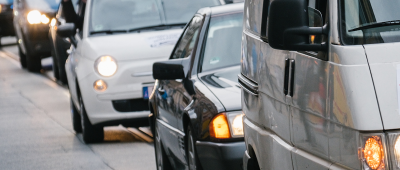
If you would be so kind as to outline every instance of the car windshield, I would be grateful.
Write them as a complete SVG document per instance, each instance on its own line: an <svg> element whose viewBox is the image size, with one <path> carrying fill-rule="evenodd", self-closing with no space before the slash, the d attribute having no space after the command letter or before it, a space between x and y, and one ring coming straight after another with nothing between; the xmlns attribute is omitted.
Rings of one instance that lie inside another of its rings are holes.
<svg viewBox="0 0 400 170"><path fill-rule="evenodd" d="M36 9L45 12L53 12L57 10L59 5L61 1L62 0L26 0L27 4L30 9Z"/></svg>
<svg viewBox="0 0 400 170"><path fill-rule="evenodd" d="M171 25L176 24L185 25L197 10L202 7L219 5L219 0L92 0L90 28L90 32L101 32L110 33L114 31L120 31L124 30L126 31L156 26Z"/></svg>
<svg viewBox="0 0 400 170"><path fill-rule="evenodd" d="M212 17L209 25L207 38L205 48L203 54L202 69L201 67L202 72L230 66L239 65L241 60L241 45L242 29L243 13L235 13L237 14L232 14L214 17Z"/></svg>
<svg viewBox="0 0 400 170"><path fill-rule="evenodd" d="M341 18L342 20L341 25L341 29L342 39L345 44L349 45L366 44L383 43L396 42L400 42L400 10L397 9L400 5L400 0L341 0Z"/></svg>

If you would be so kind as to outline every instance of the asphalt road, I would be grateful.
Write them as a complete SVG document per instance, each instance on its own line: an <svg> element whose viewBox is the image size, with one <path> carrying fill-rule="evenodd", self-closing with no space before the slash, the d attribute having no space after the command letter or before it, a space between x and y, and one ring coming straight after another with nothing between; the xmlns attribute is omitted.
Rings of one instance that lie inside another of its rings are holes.
<svg viewBox="0 0 400 170"><path fill-rule="evenodd" d="M154 150L151 135L148 128L127 128L120 126L105 128L105 141L102 143L86 145L83 141L81 134L75 134L72 128L70 111L69 94L67 87L61 86L54 81L51 70L45 71L41 73L30 73L26 70L21 69L19 62L18 51L14 38L2 38L2 43L5 44L0 50L0 169L17 169L52 170L56 169L60 170L65 169L88 169L101 170L105 169L122 170L126 169L133 170L151 170L156 169L155 164ZM51 58L41 60L46 69L51 69Z"/></svg>

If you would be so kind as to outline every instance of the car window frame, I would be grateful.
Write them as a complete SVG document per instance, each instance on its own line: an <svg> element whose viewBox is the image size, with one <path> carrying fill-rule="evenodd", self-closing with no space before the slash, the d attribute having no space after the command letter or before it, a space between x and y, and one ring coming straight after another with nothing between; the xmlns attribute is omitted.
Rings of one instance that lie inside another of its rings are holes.
<svg viewBox="0 0 400 170"><path fill-rule="evenodd" d="M188 23L185 27L184 30L179 38L179 39L176 44L169 58L169 60L182 59L187 59L192 58L193 54L196 54L196 50L198 45L199 39L201 36L202 27L204 26L204 17L202 15L198 15L196 14ZM186 32L190 26L193 21L194 17L195 19L196 17L200 17L202 23L200 23L199 31L195 41L195 43L192 50L191 54L187 57L183 58L172 58L176 52L177 48L182 44L180 44L183 38L186 34Z"/></svg>

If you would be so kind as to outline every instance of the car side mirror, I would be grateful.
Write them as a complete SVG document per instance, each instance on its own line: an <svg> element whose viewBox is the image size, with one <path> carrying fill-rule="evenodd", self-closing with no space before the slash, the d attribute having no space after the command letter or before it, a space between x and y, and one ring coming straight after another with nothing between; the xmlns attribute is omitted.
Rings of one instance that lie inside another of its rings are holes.
<svg viewBox="0 0 400 170"><path fill-rule="evenodd" d="M314 23L318 22L318 20L322 20L322 16L319 11L308 7L307 0L275 0L270 3L269 13L268 17L269 17L267 29L268 33L268 42L271 47L275 49L295 51L326 51L328 48L327 44L323 43L316 44L313 40L312 36L328 35L328 29L327 25L318 27L314 26L310 26L311 22Z"/></svg>
<svg viewBox="0 0 400 170"><path fill-rule="evenodd" d="M76 41L74 37L76 33L76 31L75 24L73 23L67 23L63 24L59 26L58 25L57 31L57 35L61 36L59 37L70 38L72 44L76 47L77 45Z"/></svg>
<svg viewBox="0 0 400 170"><path fill-rule="evenodd" d="M185 72L184 61L186 59L173 59L171 60L163 61L154 63L153 66L153 77L154 79L163 80L167 80L184 79L185 77Z"/></svg>

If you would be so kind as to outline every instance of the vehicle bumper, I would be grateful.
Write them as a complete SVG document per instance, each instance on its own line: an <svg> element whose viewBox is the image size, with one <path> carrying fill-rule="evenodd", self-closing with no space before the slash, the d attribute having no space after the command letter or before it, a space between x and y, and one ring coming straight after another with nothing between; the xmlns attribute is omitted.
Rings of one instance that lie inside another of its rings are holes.
<svg viewBox="0 0 400 170"><path fill-rule="evenodd" d="M118 62L118 70L115 75L108 77L103 77L94 71L94 61L85 60L87 61L81 61L82 67L77 68L81 71L81 75L78 81L86 111L90 120L93 125L115 125L127 123L126 119L138 126L148 126L148 117L150 112L148 106L148 100L143 99L143 87L148 86L154 86L153 76L149 75L137 77L131 76L133 75L132 68L138 67L136 65L142 63L138 61L122 62ZM98 80L103 80L107 85L107 89L103 92L94 91L93 85ZM128 103L132 107L127 110L119 110L116 106L116 102L128 102L133 100L136 102ZM84 72L88 73L86 76ZM128 126L134 126L133 124ZM134 121L139 120L141 121Z"/></svg>
<svg viewBox="0 0 400 170"><path fill-rule="evenodd" d="M51 45L49 37L49 28L48 24L28 24L27 26L22 28L23 30L23 37L24 35L23 41L27 41L24 43L27 51L34 55L40 55L46 57L52 56L51 55Z"/></svg>
<svg viewBox="0 0 400 170"><path fill-rule="evenodd" d="M203 168L204 169L233 170L242 170L243 160L243 155L246 149L244 141L238 142L227 143L223 143L205 142L197 141L196 145L197 149L198 157Z"/></svg>

